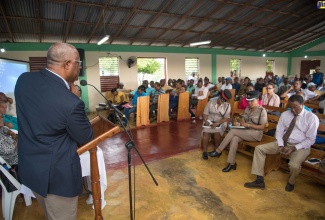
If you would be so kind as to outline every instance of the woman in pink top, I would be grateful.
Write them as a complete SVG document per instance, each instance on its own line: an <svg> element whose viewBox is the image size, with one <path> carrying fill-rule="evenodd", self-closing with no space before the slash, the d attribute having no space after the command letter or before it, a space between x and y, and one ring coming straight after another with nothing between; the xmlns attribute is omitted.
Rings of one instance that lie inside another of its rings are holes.
<svg viewBox="0 0 325 220"><path fill-rule="evenodd" d="M262 101L263 105L278 107L279 107L280 103L280 99L278 95L274 93L274 91L275 85L273 83L269 83L266 87L267 93L262 95Z"/></svg>
<svg viewBox="0 0 325 220"><path fill-rule="evenodd" d="M245 108L249 105L247 100L246 99L246 94L245 94L241 100L238 107L240 109L247 109ZM253 91L255 90L252 84L249 84L246 89L246 93L249 92L249 91ZM262 102L262 100L258 100L258 104L261 106L263 105Z"/></svg>

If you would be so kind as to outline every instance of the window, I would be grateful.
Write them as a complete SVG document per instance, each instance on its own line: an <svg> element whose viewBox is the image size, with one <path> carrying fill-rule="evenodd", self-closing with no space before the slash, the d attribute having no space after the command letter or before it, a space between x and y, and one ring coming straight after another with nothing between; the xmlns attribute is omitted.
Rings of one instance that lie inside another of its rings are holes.
<svg viewBox="0 0 325 220"><path fill-rule="evenodd" d="M230 59L230 76L233 77L240 77L241 75L241 59L237 59L234 58Z"/></svg>
<svg viewBox="0 0 325 220"><path fill-rule="evenodd" d="M191 76L194 72L195 74L196 75L198 79L199 77L199 58L185 58L185 73L186 79Z"/></svg>
<svg viewBox="0 0 325 220"><path fill-rule="evenodd" d="M101 92L105 92L109 91L114 88L116 88L118 83L119 83L119 57L100 57L99 60L99 70L100 80Z"/></svg>
<svg viewBox="0 0 325 220"><path fill-rule="evenodd" d="M266 60L266 72L270 72L274 73L275 63L275 61L273 60Z"/></svg>
<svg viewBox="0 0 325 220"><path fill-rule="evenodd" d="M159 80L161 79L165 79L166 74L166 58L137 58L138 77L138 81L139 85L142 85L142 81L145 80L157 82L161 81Z"/></svg>

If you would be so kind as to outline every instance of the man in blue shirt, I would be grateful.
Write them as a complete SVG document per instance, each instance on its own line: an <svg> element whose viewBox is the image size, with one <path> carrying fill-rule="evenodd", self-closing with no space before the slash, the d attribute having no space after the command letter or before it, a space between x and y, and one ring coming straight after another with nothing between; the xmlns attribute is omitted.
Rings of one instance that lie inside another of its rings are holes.
<svg viewBox="0 0 325 220"><path fill-rule="evenodd" d="M128 119L129 119L130 114L136 112L137 98L142 96L146 96L146 93L144 91L144 86L140 86L139 85L138 90L134 95L132 101L132 103L125 104L129 106L128 107L124 106L125 108L124 107L124 112L125 118L123 118L122 122L126 124Z"/></svg>
<svg viewBox="0 0 325 220"><path fill-rule="evenodd" d="M237 94L240 88L240 84L238 82L238 77L235 77L234 79L234 83L232 84L232 88L236 90L236 94Z"/></svg>
<svg viewBox="0 0 325 220"><path fill-rule="evenodd" d="M316 84L317 86L318 87L323 85L323 81L324 75L321 71L320 73L320 68L318 65L315 69L315 73L313 73L312 82Z"/></svg>

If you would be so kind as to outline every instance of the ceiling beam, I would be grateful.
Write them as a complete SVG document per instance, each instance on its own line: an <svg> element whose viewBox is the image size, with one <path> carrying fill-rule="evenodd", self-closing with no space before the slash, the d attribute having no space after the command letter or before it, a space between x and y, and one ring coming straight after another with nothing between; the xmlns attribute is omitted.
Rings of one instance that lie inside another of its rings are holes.
<svg viewBox="0 0 325 220"><path fill-rule="evenodd" d="M70 34L72 19L73 19L74 9L74 0L72 0L70 3L69 14L68 23L67 21L65 33L63 40L63 41L65 44L68 37L69 32Z"/></svg>
<svg viewBox="0 0 325 220"><path fill-rule="evenodd" d="M122 32L123 32L127 25L129 23L136 13L137 8L138 8L142 1L143 0L137 0L136 3L133 8L131 12L127 18L123 20L125 21L123 23L122 25L119 30L118 30L116 34L113 35L113 37L111 37L110 42L111 43L117 38L119 37Z"/></svg>
<svg viewBox="0 0 325 220"><path fill-rule="evenodd" d="M148 23L145 25L146 27L138 32L136 35L137 37L136 39L130 43L132 45L137 39L138 38L140 38L147 29L158 19L161 15L174 1L175 0L168 0L167 4L166 2L165 4L161 10L157 13L156 14L153 18L150 19L149 23Z"/></svg>
<svg viewBox="0 0 325 220"><path fill-rule="evenodd" d="M186 17L188 17L189 14L199 6L202 2L200 1L196 1L196 2L188 11L184 13L178 21L177 21L162 34L158 37L153 40L152 39L149 45L153 44L155 42L159 39L165 34L169 31L171 30L178 24Z"/></svg>
<svg viewBox="0 0 325 220"><path fill-rule="evenodd" d="M13 34L7 18L3 7L2 1L0 1L0 10L2 14L3 19L5 23L7 30L10 36L12 42L14 42L14 36Z"/></svg>
<svg viewBox="0 0 325 220"><path fill-rule="evenodd" d="M104 13L107 9L108 5L109 7L110 0L106 0L106 2L102 10L103 10L102 16L99 16L99 18L95 26L92 31L92 32L89 37L87 41L87 43L89 43L93 37L94 34L97 30L101 23L102 25L104 18ZM104 34L106 34L105 32Z"/></svg>

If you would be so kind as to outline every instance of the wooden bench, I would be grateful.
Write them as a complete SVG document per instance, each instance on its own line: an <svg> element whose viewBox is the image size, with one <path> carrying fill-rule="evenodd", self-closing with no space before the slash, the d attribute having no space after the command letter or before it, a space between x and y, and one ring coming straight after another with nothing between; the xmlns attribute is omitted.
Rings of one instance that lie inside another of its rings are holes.
<svg viewBox="0 0 325 220"><path fill-rule="evenodd" d="M303 162L302 164L302 168L301 169L300 174L304 176L310 177L323 184L325 184L325 173L322 173L319 169L319 164L311 164L307 162ZM325 151L319 150L312 148L311 149L310 155L305 159L307 160L313 158L321 159L324 155L325 157ZM289 171L289 167L287 162L287 158L283 158L282 160L281 167L282 168Z"/></svg>
<svg viewBox="0 0 325 220"><path fill-rule="evenodd" d="M165 122L169 122L169 99L170 95L168 94L161 94L158 96L157 119L157 123Z"/></svg>
<svg viewBox="0 0 325 220"><path fill-rule="evenodd" d="M198 118L201 116L203 116L204 109L208 101L209 95L209 93L208 93L206 98L201 100L198 100L198 103L196 109L195 117Z"/></svg>
<svg viewBox="0 0 325 220"><path fill-rule="evenodd" d="M146 126L150 124L149 115L149 107L150 97L148 96L137 97L137 109L136 114L137 112L136 119L136 127L142 126Z"/></svg>
<svg viewBox="0 0 325 220"><path fill-rule="evenodd" d="M187 92L183 92L185 93L180 93L179 96L177 112L177 121L186 120L191 118L189 111L189 106L190 94Z"/></svg>

